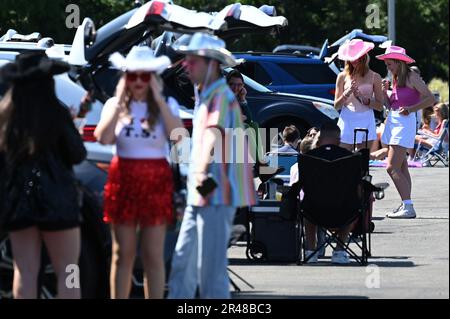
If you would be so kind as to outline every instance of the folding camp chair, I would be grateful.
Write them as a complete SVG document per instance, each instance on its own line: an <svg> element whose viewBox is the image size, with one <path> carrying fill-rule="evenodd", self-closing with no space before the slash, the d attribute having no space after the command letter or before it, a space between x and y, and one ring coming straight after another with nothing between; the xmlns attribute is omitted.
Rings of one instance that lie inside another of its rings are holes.
<svg viewBox="0 0 450 319"><path fill-rule="evenodd" d="M414 161L420 161L423 166L434 166L441 161L445 167L448 167L449 160L448 151L448 140L449 128L448 120L445 120L443 124L443 128L441 131L436 143L430 149L428 146L421 143L418 144L417 149L414 156ZM431 136L429 137L437 139ZM427 136L426 134L423 135Z"/></svg>
<svg viewBox="0 0 450 319"><path fill-rule="evenodd" d="M299 156L299 185L304 193L304 197L300 204L300 211L299 216L301 224L300 239L303 251L300 257L300 264L306 262L323 247L331 246L336 249L335 243L340 244L348 254L360 264L365 265L370 254L367 244L367 216L370 205L369 199L371 193L383 190L374 186L367 179L367 159L361 151L345 157L331 161L307 155ZM306 259L305 252L305 232L304 227L306 220L327 232L325 243L317 247L315 252ZM351 236L347 242L343 242L338 238L337 231L352 226L358 226L357 228L362 230ZM361 250L361 254L357 254L350 246L352 242ZM362 225L354 225L360 223Z"/></svg>

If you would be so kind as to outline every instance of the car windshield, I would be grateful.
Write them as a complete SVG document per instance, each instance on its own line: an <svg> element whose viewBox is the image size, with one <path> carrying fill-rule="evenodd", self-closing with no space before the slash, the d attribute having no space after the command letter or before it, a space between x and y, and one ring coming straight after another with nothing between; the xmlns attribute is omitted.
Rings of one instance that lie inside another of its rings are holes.
<svg viewBox="0 0 450 319"><path fill-rule="evenodd" d="M248 86L254 90L258 92L265 93L270 93L274 92L270 90L264 86L257 82L247 76L243 74L244 79L244 83Z"/></svg>

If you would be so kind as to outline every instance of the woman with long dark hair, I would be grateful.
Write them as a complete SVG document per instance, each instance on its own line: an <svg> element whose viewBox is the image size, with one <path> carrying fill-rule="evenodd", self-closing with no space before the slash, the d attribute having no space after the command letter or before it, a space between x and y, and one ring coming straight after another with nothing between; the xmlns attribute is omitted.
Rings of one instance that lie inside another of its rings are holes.
<svg viewBox="0 0 450 319"><path fill-rule="evenodd" d="M66 63L51 60L42 52L27 52L17 56L16 61L5 66L0 72L1 79L12 85L0 103L0 195L0 228L9 232L14 260L14 271L13 294L15 298L37 298L37 281L40 265L42 241L46 247L57 278L57 294L59 298L80 298L80 288L66 286L67 266L77 265L80 253L80 235L79 226L81 222L80 206L81 202L72 169L72 165L79 163L85 158L86 152L82 140L73 123L69 112L58 100L55 93L53 76L70 70Z"/></svg>
<svg viewBox="0 0 450 319"><path fill-rule="evenodd" d="M137 228L141 234L140 246L145 278L144 292L147 298L162 299L164 293L165 271L163 254L166 226L171 223L173 214L172 199L174 189L172 173L166 158L170 155L168 143L172 130L184 127L179 117L179 106L172 97L167 100L163 97L159 74L171 64L167 56L155 57L149 47L134 47L125 59L118 53L111 56L111 61L125 72L118 84L115 96L107 101L102 112L101 119L94 133L98 141L103 144L115 144L115 156L111 163L107 182L105 186L104 219L111 227L113 241L110 283L111 298L117 299L128 298L131 287L132 272L137 248Z"/></svg>

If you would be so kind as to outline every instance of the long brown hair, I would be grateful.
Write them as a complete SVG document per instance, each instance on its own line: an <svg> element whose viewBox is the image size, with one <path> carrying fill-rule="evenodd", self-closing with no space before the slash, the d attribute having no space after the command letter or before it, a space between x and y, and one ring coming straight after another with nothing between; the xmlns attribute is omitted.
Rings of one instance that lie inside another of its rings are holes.
<svg viewBox="0 0 450 319"><path fill-rule="evenodd" d="M54 81L52 76L46 76L33 81L25 81L12 84L10 88L0 102L0 151L5 152L6 156L7 162L15 165L23 161L43 153L43 152L55 150L58 144L59 139L70 116L68 111L59 101L56 96Z"/></svg>
<svg viewBox="0 0 450 319"><path fill-rule="evenodd" d="M358 75L362 77L364 77L369 71L369 64L370 58L367 53L365 55L358 59L358 63L356 67L353 66L351 62L347 61L345 63L345 67L344 71L346 75L352 77L350 76Z"/></svg>
<svg viewBox="0 0 450 319"><path fill-rule="evenodd" d="M129 117L131 112L130 106L132 99L132 94L128 87L126 83L126 72L119 81L117 86L115 95L119 98L119 103L125 112L125 116ZM149 130L152 131L159 119L160 114L160 110L154 97L152 89L149 87L146 100L147 104L147 110L148 116L146 120L148 125ZM155 73L151 73L151 77L156 77L157 81L162 82L161 78Z"/></svg>

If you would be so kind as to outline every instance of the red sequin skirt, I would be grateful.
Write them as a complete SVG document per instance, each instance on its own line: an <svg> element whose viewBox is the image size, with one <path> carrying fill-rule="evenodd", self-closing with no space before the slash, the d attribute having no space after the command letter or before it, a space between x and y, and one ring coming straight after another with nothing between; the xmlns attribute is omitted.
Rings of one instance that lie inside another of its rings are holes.
<svg viewBox="0 0 450 319"><path fill-rule="evenodd" d="M139 225L143 227L153 226L173 223L173 206L172 201L174 188L171 168L165 159L127 159L116 157L112 158L104 194L104 221L108 223L123 225Z"/></svg>

